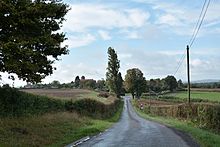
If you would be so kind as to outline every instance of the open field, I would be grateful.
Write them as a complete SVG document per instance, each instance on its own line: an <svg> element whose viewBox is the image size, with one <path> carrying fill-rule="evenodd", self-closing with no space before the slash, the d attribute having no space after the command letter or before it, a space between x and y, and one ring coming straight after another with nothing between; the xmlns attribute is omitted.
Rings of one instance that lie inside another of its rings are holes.
<svg viewBox="0 0 220 147"><path fill-rule="evenodd" d="M191 88L192 91L198 91L211 92L220 92L220 88Z"/></svg>
<svg viewBox="0 0 220 147"><path fill-rule="evenodd" d="M194 99L201 99L211 101L216 101L220 102L220 92L216 92L200 91L191 91L191 98ZM182 92L172 93L166 94L163 96L168 96L175 97L183 99L187 99L188 95L187 96L187 91L180 91Z"/></svg>
<svg viewBox="0 0 220 147"><path fill-rule="evenodd" d="M100 101L106 104L112 103L115 99L115 98L111 96L108 98L98 97L98 95L99 93L94 91L82 89L24 89L20 91L23 91L29 93L31 93L37 95L46 96L52 98L64 100L71 100L73 101L85 98L88 98Z"/></svg>

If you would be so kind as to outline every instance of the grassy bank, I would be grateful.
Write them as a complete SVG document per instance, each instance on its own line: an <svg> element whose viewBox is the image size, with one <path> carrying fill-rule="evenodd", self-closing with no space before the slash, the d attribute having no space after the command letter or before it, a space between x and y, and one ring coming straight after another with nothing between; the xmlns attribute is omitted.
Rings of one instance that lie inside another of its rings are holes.
<svg viewBox="0 0 220 147"><path fill-rule="evenodd" d="M203 147L216 147L220 146L220 135L210 132L211 131L201 129L196 127L192 124L190 122L177 120L177 119L167 117L163 117L153 116L145 113L136 107L134 107L136 112L142 117L146 119L158 122L166 125L172 127L176 128L189 134ZM135 106L134 101L132 102L133 106Z"/></svg>
<svg viewBox="0 0 220 147"><path fill-rule="evenodd" d="M119 119L123 106L122 102L117 103L115 106L114 103L105 104L100 101L87 97L79 99L76 101L56 99L52 99L45 96L40 96L18 91L15 89L8 89L0 89L0 104L2 112L2 116L0 116L0 146L59 146L63 146L70 143L75 141L85 136L89 135L93 135L99 132L103 131L111 126L115 122ZM86 114L77 112L81 104L88 106L89 104L90 108L86 109ZM106 110L110 111L111 108L113 108L112 113L102 112L100 108L96 108L96 106L99 106ZM76 104L73 102L78 102ZM94 92L93 95L95 97ZM92 115L88 115L91 113Z"/></svg>
<svg viewBox="0 0 220 147"><path fill-rule="evenodd" d="M121 102L120 108L117 112L113 117L106 119L96 119L89 117L83 116L73 112L67 112L49 113L42 115L25 117L13 118L0 118L0 146L23 146L21 147L30 146L63 146L73 142L85 136L89 135L93 135L103 131L108 128L116 122L120 117L123 107Z"/></svg>

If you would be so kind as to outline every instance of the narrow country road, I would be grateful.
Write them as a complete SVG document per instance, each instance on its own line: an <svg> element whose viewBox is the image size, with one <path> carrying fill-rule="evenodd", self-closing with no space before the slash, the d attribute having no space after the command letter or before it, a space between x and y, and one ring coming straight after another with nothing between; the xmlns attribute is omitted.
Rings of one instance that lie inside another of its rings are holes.
<svg viewBox="0 0 220 147"><path fill-rule="evenodd" d="M148 121L138 116L134 111L132 107L130 102L129 97L124 97L124 109L120 121L117 123L111 128L102 134L97 136L98 137L94 137L86 142L85 142L78 146L85 147L139 147L184 147L193 146L188 144L184 140L171 129L170 129L163 125L150 121Z"/></svg>

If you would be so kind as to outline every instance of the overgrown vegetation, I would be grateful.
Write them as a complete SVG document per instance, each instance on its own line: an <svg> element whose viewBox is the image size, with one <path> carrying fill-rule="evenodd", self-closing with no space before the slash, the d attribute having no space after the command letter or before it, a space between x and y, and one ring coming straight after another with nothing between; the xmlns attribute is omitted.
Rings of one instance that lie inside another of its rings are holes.
<svg viewBox="0 0 220 147"><path fill-rule="evenodd" d="M83 100L78 100L74 102L72 102L70 101L66 103L66 109L69 111L75 111L79 113L80 114L93 117L94 118L108 118L114 115L118 109L121 101L117 99L113 103L109 104L105 104L101 102L91 99L81 99Z"/></svg>
<svg viewBox="0 0 220 147"><path fill-rule="evenodd" d="M50 99L44 96L39 96L28 93L23 92L16 90L18 89L7 87L3 87L5 88L0 88L0 116L8 116L6 117L13 116L11 117L17 116L15 117L27 115L41 114L49 112L56 112L65 110L65 105L63 101L54 99Z"/></svg>
<svg viewBox="0 0 220 147"><path fill-rule="evenodd" d="M103 103L94 99L89 99L89 94L87 94L88 98L81 98L75 101L67 100L55 99L49 98L45 96L39 96L19 91L17 89L6 87L0 89L1 96L0 97L0 118L0 146L63 146L76 140L88 135L93 135L102 131L103 131L109 127L116 121L119 119L123 107L122 101L113 99L112 103ZM92 93L93 95L98 93Z"/></svg>
<svg viewBox="0 0 220 147"><path fill-rule="evenodd" d="M148 114L139 109L140 108L136 106L138 105L135 105L135 109L138 114L142 117L149 120L156 121L163 124L176 128L184 132L188 133L203 147L216 147L220 145L220 135L214 133L207 130L201 129L197 127L196 127L189 121L181 121L177 119L168 117L161 117L150 114Z"/></svg>
<svg viewBox="0 0 220 147"><path fill-rule="evenodd" d="M210 129L216 132L220 132L220 106L219 104L199 103L191 103L190 105L186 103L183 103L179 104L167 102L152 100L140 100L142 101L138 101L134 104L138 107L142 104L144 104L144 107L143 112L154 115L159 116L171 117L180 119L181 120L186 120L191 122L196 126L200 128Z"/></svg>

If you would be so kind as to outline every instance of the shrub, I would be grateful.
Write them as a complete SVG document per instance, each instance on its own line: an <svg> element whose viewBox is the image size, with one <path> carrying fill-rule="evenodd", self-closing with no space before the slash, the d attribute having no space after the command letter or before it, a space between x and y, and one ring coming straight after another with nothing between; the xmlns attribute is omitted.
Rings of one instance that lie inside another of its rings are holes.
<svg viewBox="0 0 220 147"><path fill-rule="evenodd" d="M38 96L31 94L19 91L17 89L8 87L3 87L5 88L0 88L0 116L20 116L27 115L40 114L45 113L51 111L58 111L63 110L65 109L64 104L62 101L53 99L50 99L46 97L40 96Z"/></svg>
<svg viewBox="0 0 220 147"><path fill-rule="evenodd" d="M81 114L84 115L90 116L96 118L108 118L114 115L119 108L120 106L121 101L119 100L115 100L114 103L109 104L105 104L101 102L95 100L89 99L80 99L82 100L78 100L74 102L72 102L70 101L66 103L66 109L70 111L76 111Z"/></svg>
<svg viewBox="0 0 220 147"><path fill-rule="evenodd" d="M189 105L190 104L185 103L185 104L174 105L166 106L145 106L143 111L146 113L149 113L154 115L163 116L173 117L176 118L190 121L194 123L198 126L202 128L206 128L214 130L217 132L220 132L220 106L219 104L199 103L193 103ZM136 103L136 106L138 106L138 103Z"/></svg>
<svg viewBox="0 0 220 147"><path fill-rule="evenodd" d="M102 97L107 98L110 96L109 93L105 92L102 92L98 94L98 97Z"/></svg>

